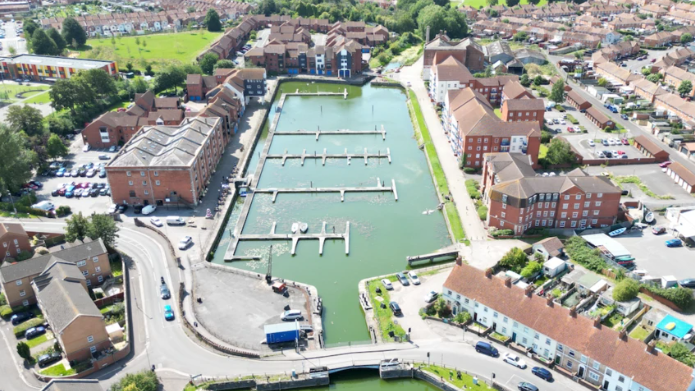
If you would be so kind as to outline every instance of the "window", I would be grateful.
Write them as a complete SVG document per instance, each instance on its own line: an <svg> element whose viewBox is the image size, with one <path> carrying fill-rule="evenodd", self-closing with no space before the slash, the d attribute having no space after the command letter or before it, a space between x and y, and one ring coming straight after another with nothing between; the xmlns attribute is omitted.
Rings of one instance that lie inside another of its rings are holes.
<svg viewBox="0 0 695 391"><path fill-rule="evenodd" d="M154 176L158 176L158 171L154 171Z"/></svg>
<svg viewBox="0 0 695 391"><path fill-rule="evenodd" d="M602 202L599 201L595 202L595 206L598 207L602 206L601 205L601 203Z"/></svg>
<svg viewBox="0 0 695 391"><path fill-rule="evenodd" d="M569 195L565 195L564 198L565 200L569 200L570 198L570 196Z"/></svg>
<svg viewBox="0 0 695 391"><path fill-rule="evenodd" d="M136 197L136 192L132 190L129 191L129 196L132 197Z"/></svg>
<svg viewBox="0 0 695 391"><path fill-rule="evenodd" d="M506 333L507 331L507 330L504 326L502 329L502 333Z"/></svg>
<svg viewBox="0 0 695 391"><path fill-rule="evenodd" d="M91 346L90 348L90 352L92 353L96 353L97 349L95 346Z"/></svg>
<svg viewBox="0 0 695 391"><path fill-rule="evenodd" d="M508 318L506 317L504 317L503 320L504 323L507 323L508 322Z"/></svg>
<svg viewBox="0 0 695 391"><path fill-rule="evenodd" d="M611 369L606 369L606 375L608 376L612 376L612 372Z"/></svg>
<svg viewBox="0 0 695 391"><path fill-rule="evenodd" d="M93 262L95 263L99 262L99 258L97 257L93 257Z"/></svg>
<svg viewBox="0 0 695 391"><path fill-rule="evenodd" d="M561 214L561 218L565 218L567 217L567 213L566 212L562 212Z"/></svg>
<svg viewBox="0 0 695 391"><path fill-rule="evenodd" d="M568 209L569 204L565 203L563 205L563 209L566 209L564 210Z"/></svg>
<svg viewBox="0 0 695 391"><path fill-rule="evenodd" d="M524 332L528 332L529 331L528 327L524 327Z"/></svg>
<svg viewBox="0 0 695 391"><path fill-rule="evenodd" d="M580 205L579 203L575 203L574 205L574 209L579 209Z"/></svg>
<svg viewBox="0 0 695 391"><path fill-rule="evenodd" d="M145 172L143 171L140 172L141 177L144 177L145 176Z"/></svg>
<svg viewBox="0 0 695 391"><path fill-rule="evenodd" d="M572 214L572 218L577 218L578 216L578 212L573 212Z"/></svg>
<svg viewBox="0 0 695 391"><path fill-rule="evenodd" d="M538 333L535 333L535 334L534 338L536 339L540 339L538 338L540 337Z"/></svg>
<svg viewBox="0 0 695 391"><path fill-rule="evenodd" d="M155 183L156 186L160 186L160 181L158 180L156 180Z"/></svg>
<svg viewBox="0 0 695 391"><path fill-rule="evenodd" d="M19 293L20 297L22 297L26 295L26 292L23 290L22 289Z"/></svg>
<svg viewBox="0 0 695 391"><path fill-rule="evenodd" d="M17 280L16 283L17 286L21 286L23 282L21 281L23 280Z"/></svg>
<svg viewBox="0 0 695 391"><path fill-rule="evenodd" d="M494 318L497 318L498 317L498 313L496 312L494 312L493 315Z"/></svg>
<svg viewBox="0 0 695 391"><path fill-rule="evenodd" d="M503 204L502 208L505 209L507 208L507 204Z"/></svg>
<svg viewBox="0 0 695 391"><path fill-rule="evenodd" d="M624 375L623 377L622 375L618 377L618 381L622 383L625 381Z"/></svg>
<svg viewBox="0 0 695 391"><path fill-rule="evenodd" d="M557 349L558 351L562 352L563 350L563 346L560 344L558 344Z"/></svg>
<svg viewBox="0 0 695 391"><path fill-rule="evenodd" d="M85 276L86 276L90 273L86 270L85 270L81 272L83 273L82 274Z"/></svg>
<svg viewBox="0 0 695 391"><path fill-rule="evenodd" d="M594 369L599 370L600 368L600 363L596 361L593 361L592 366Z"/></svg>
<svg viewBox="0 0 695 391"><path fill-rule="evenodd" d="M587 193L586 196L587 199L590 199L592 195L592 193Z"/></svg>
<svg viewBox="0 0 695 391"><path fill-rule="evenodd" d="M488 308L486 306L484 309L484 312L488 312Z"/></svg>
<svg viewBox="0 0 695 391"><path fill-rule="evenodd" d="M554 217L555 213L554 211L550 211L550 217Z"/></svg>
<svg viewBox="0 0 695 391"><path fill-rule="evenodd" d="M469 304L469 299L466 298L464 301L466 304Z"/></svg>
<svg viewBox="0 0 695 391"><path fill-rule="evenodd" d="M86 285L89 286L91 286L91 280L87 279L86 281Z"/></svg>
<svg viewBox="0 0 695 391"><path fill-rule="evenodd" d="M149 193L148 190L145 190L144 193L146 195L150 194Z"/></svg>
<svg viewBox="0 0 695 391"><path fill-rule="evenodd" d="M516 322L514 322L513 325L514 328L518 328L518 323Z"/></svg>
<svg viewBox="0 0 695 391"><path fill-rule="evenodd" d="M27 300L23 300L22 303L22 305L26 307L27 306L29 306L29 301Z"/></svg>
<svg viewBox="0 0 695 391"><path fill-rule="evenodd" d="M577 194L575 198L577 200L581 200L581 195L579 194Z"/></svg>
<svg viewBox="0 0 695 391"><path fill-rule="evenodd" d="M144 187L145 186L147 185L147 181L143 181L142 183Z"/></svg>
<svg viewBox="0 0 695 391"><path fill-rule="evenodd" d="M581 360L581 362L586 364L588 359L585 355L581 355L580 362Z"/></svg>
<svg viewBox="0 0 695 391"><path fill-rule="evenodd" d="M584 207L587 208L590 206L590 201L589 203L588 201L584 203Z"/></svg>
<svg viewBox="0 0 695 391"><path fill-rule="evenodd" d="M77 264L78 267L85 266L86 264L86 260L81 260L83 261L78 261Z"/></svg>
<svg viewBox="0 0 695 391"><path fill-rule="evenodd" d="M129 181L128 184L131 186L133 186L133 181Z"/></svg>
<svg viewBox="0 0 695 391"><path fill-rule="evenodd" d="M571 369L573 365L571 361L569 359L566 364L567 368L570 368Z"/></svg>
<svg viewBox="0 0 695 391"><path fill-rule="evenodd" d="M584 210L582 213L583 218L584 217L587 217L588 215L588 211Z"/></svg>
<svg viewBox="0 0 695 391"><path fill-rule="evenodd" d="M599 379L599 375L594 372L589 371L589 378L594 381L598 381Z"/></svg>
<svg viewBox="0 0 695 391"><path fill-rule="evenodd" d="M561 221L560 224L560 228L564 228L565 226L565 221Z"/></svg>
<svg viewBox="0 0 695 391"><path fill-rule="evenodd" d="M593 213L594 216L598 216L599 215L599 211L598 210L594 210Z"/></svg>
<svg viewBox="0 0 695 391"><path fill-rule="evenodd" d="M501 217L504 218L505 218L505 212L501 212Z"/></svg>
<svg viewBox="0 0 695 391"><path fill-rule="evenodd" d="M91 335L87 337L87 339L88 343L92 343L94 340L93 335L92 337Z"/></svg>
<svg viewBox="0 0 695 391"><path fill-rule="evenodd" d="M129 178L131 176L131 172L130 171L126 171L126 174Z"/></svg>
<svg viewBox="0 0 695 391"><path fill-rule="evenodd" d="M97 273L101 271L101 267L100 266L96 266L98 267L95 267L95 272L97 272Z"/></svg>
<svg viewBox="0 0 695 391"><path fill-rule="evenodd" d="M602 198L602 193L597 193L597 198Z"/></svg>
<svg viewBox="0 0 695 391"><path fill-rule="evenodd" d="M570 350L569 350L568 354L570 355L568 356L574 357L575 355L574 351Z"/></svg>
<svg viewBox="0 0 695 391"><path fill-rule="evenodd" d="M103 282L103 276L99 275L97 279L99 283Z"/></svg>

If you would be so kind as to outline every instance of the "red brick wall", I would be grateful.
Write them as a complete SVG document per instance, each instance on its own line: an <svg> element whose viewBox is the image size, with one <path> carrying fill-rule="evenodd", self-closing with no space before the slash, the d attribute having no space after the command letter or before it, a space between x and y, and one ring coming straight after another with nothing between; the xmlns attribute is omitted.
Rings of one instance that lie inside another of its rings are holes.
<svg viewBox="0 0 695 391"><path fill-rule="evenodd" d="M119 140L123 140L124 143L129 141L139 128L137 127L123 127L112 128L97 120L88 125L82 132L82 136L84 143L89 145L94 148L103 148L118 145ZM107 143L102 142L99 129L104 126L108 128L110 141Z"/></svg>
<svg viewBox="0 0 695 391"><path fill-rule="evenodd" d="M535 121L539 123L539 126L543 127L544 123L544 115L545 111L543 110L528 111L524 110L509 110L507 105L503 103L501 110L502 119L507 122L518 122Z"/></svg>
<svg viewBox="0 0 695 391"><path fill-rule="evenodd" d="M156 204L157 200L163 200L169 197L172 191L175 191L179 197L190 203L194 203L191 183L192 179L189 168L151 169L139 169L135 168L127 170L126 169L107 167L109 185L111 186L112 196L112 200L116 203L120 203L125 201L129 204L143 203L147 200L149 204ZM135 192L134 198L130 194L131 190ZM140 175L141 170L145 173L144 177ZM126 175L130 170L131 176ZM202 183L199 177L198 184ZM160 181L158 186L155 181ZM155 170L158 175L154 176ZM146 190L149 194L144 194ZM144 180L147 184L143 185Z"/></svg>
<svg viewBox="0 0 695 391"><path fill-rule="evenodd" d="M187 90L189 98L192 97L198 97L202 99L204 97L203 86L202 84L188 84L187 86Z"/></svg>
<svg viewBox="0 0 695 391"><path fill-rule="evenodd" d="M483 157L485 153L498 152L509 152L502 150L502 142L505 137L479 136L467 136L461 135L462 143L462 152L467 154L465 167L479 168L483 168ZM534 168L538 167L538 154L540 146L540 137L527 138L527 154L531 156ZM511 136L507 137L511 144Z"/></svg>
<svg viewBox="0 0 695 391"><path fill-rule="evenodd" d="M22 251L31 251L31 245L29 241L29 237L17 234L10 232L8 232L0 238L0 259L6 258L7 256L14 257ZM15 240L17 241L15 245Z"/></svg>

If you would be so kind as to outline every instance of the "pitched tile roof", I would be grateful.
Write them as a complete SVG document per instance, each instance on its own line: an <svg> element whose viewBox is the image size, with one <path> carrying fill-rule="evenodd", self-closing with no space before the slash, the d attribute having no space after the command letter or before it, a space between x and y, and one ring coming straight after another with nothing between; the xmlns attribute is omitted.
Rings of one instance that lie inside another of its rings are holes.
<svg viewBox="0 0 695 391"><path fill-rule="evenodd" d="M550 256L556 256L560 255L561 251L564 247L564 246L560 239L556 237L550 237L542 240L536 243L536 245L540 245L547 251Z"/></svg>
<svg viewBox="0 0 695 391"><path fill-rule="evenodd" d="M545 298L534 295L527 297L522 289L514 285L506 287L503 280L495 277L486 278L483 271L464 264L455 266L444 284L444 288L449 289L481 303L551 338L556 341L573 349L628 377L651 390L686 390L691 380L692 368L685 365L661 353L646 353L645 344L632 338L620 339L618 332L607 327L594 327L593 320L583 316L570 316L569 310L559 305L547 306Z"/></svg>
<svg viewBox="0 0 695 391"><path fill-rule="evenodd" d="M0 223L0 237L6 233L10 232L11 233L22 235L27 235L22 225L18 223Z"/></svg>
<svg viewBox="0 0 695 391"><path fill-rule="evenodd" d="M448 56L445 60L433 67L434 68L433 72L436 74L439 81L457 81L461 84L466 84L474 78L466 66L459 61L453 56Z"/></svg>
<svg viewBox="0 0 695 391"><path fill-rule="evenodd" d="M655 155L659 153L666 151L647 137L648 136L642 135L638 135L633 139L638 143L650 153L650 154Z"/></svg>
<svg viewBox="0 0 695 391"><path fill-rule="evenodd" d="M502 104L507 106L508 110L514 110L512 111L521 110L527 110L529 111L534 110L539 110L544 111L545 109L544 103L542 99L536 99L524 98L522 99L506 99Z"/></svg>
<svg viewBox="0 0 695 391"><path fill-rule="evenodd" d="M674 162L667 168L674 172L687 183L692 186L695 186L695 173L688 169L678 162Z"/></svg>
<svg viewBox="0 0 695 391"><path fill-rule="evenodd" d="M530 95L532 96L530 92L518 81L514 80L509 82L504 85L503 89L503 93L507 98L512 99L516 99L524 95Z"/></svg>

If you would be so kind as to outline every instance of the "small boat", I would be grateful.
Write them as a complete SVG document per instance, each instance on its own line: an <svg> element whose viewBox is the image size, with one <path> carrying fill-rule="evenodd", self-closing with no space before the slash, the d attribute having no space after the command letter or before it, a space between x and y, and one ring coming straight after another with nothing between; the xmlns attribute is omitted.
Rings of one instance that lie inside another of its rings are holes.
<svg viewBox="0 0 695 391"><path fill-rule="evenodd" d="M241 197L245 197L247 196L247 192L248 192L246 188L240 188L239 195Z"/></svg>
<svg viewBox="0 0 695 391"><path fill-rule="evenodd" d="M297 232L299 228L299 224L295 222L296 223L293 223L291 227L291 232L294 233L292 234L297 233Z"/></svg>
<svg viewBox="0 0 695 391"><path fill-rule="evenodd" d="M626 228L623 227L616 230L612 231L608 233L609 236L614 237L618 236L622 234L626 231Z"/></svg>
<svg viewBox="0 0 695 391"><path fill-rule="evenodd" d="M308 229L308 224L306 223L300 222L299 224L299 228L302 233L306 233Z"/></svg>
<svg viewBox="0 0 695 391"><path fill-rule="evenodd" d="M433 210L426 210L421 213L424 215L428 215L433 213L435 211Z"/></svg>
<svg viewBox="0 0 695 391"><path fill-rule="evenodd" d="M652 223L654 220L654 216L653 212L649 211L645 216L644 218L645 222L650 223Z"/></svg>

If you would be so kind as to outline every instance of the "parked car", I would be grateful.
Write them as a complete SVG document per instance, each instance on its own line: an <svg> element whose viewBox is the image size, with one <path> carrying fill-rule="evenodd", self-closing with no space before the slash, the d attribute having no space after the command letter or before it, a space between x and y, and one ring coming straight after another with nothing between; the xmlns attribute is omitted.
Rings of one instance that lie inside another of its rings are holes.
<svg viewBox="0 0 695 391"><path fill-rule="evenodd" d="M521 369L526 369L527 365L524 360L520 359L517 355L510 353L505 353L503 357L503 361L507 363L517 367Z"/></svg>
<svg viewBox="0 0 695 391"><path fill-rule="evenodd" d="M518 385L518 389L521 391L539 391L538 387L530 383L526 382L520 382Z"/></svg>
<svg viewBox="0 0 695 391"><path fill-rule="evenodd" d="M73 177L78 177L79 175L79 171L78 169L74 169L70 172L70 176Z"/></svg>
<svg viewBox="0 0 695 391"><path fill-rule="evenodd" d="M684 279L679 281L679 285L683 287L690 288L695 288L695 278L687 278L689 279Z"/></svg>
<svg viewBox="0 0 695 391"><path fill-rule="evenodd" d="M679 239L669 239L671 240L667 240L665 243L667 247L678 247L682 246L682 241Z"/></svg>
<svg viewBox="0 0 695 391"><path fill-rule="evenodd" d="M476 352L491 356L492 357L498 357L499 353L497 349L487 342L482 341L478 341L480 342L477 342L475 348Z"/></svg>
<svg viewBox="0 0 695 391"><path fill-rule="evenodd" d="M589 140L588 143L589 146L591 147L595 147L596 144L595 143L593 140Z"/></svg>
<svg viewBox="0 0 695 391"><path fill-rule="evenodd" d="M91 149L89 144L85 144L83 148L83 152L87 152Z"/></svg>
<svg viewBox="0 0 695 391"><path fill-rule="evenodd" d="M104 178L106 177L106 173L105 169L101 168L103 169L100 169L98 174L99 178Z"/></svg>
<svg viewBox="0 0 695 391"><path fill-rule="evenodd" d="M133 206L133 211L135 214L139 214L141 213L144 206L145 205L140 204L136 204L134 205Z"/></svg>
<svg viewBox="0 0 695 391"><path fill-rule="evenodd" d="M31 312L22 312L12 315L10 319L12 324L13 325L17 325L25 321L34 317L34 314Z"/></svg>
<svg viewBox="0 0 695 391"><path fill-rule="evenodd" d="M437 299L438 295L438 293L434 291L431 291L424 296L424 301L427 303L431 303Z"/></svg>
<svg viewBox="0 0 695 391"><path fill-rule="evenodd" d="M300 310L287 310L280 314L281 316L281 320L286 321L300 320L304 318Z"/></svg>
<svg viewBox="0 0 695 391"><path fill-rule="evenodd" d="M624 120L629 120L629 117L625 114L621 114L621 118Z"/></svg>
<svg viewBox="0 0 695 391"><path fill-rule="evenodd" d="M180 250L184 250L188 248L193 242L192 241L192 237L188 236L184 236L180 241L178 245L178 247Z"/></svg>
<svg viewBox="0 0 695 391"><path fill-rule="evenodd" d="M409 271L407 274L411 281L412 281L413 285L420 285L420 281L415 271Z"/></svg>
<svg viewBox="0 0 695 391"><path fill-rule="evenodd" d="M61 360L63 358L62 357L61 353L53 351L55 352L48 354L40 355L37 360L38 365L42 368L48 366L48 365Z"/></svg>
<svg viewBox="0 0 695 391"><path fill-rule="evenodd" d="M548 370L544 368L540 367L533 367L531 371L533 374L547 381L552 381L553 379L552 373Z"/></svg>
<svg viewBox="0 0 695 391"><path fill-rule="evenodd" d="M118 205L116 204L112 204L107 211L107 214L114 214L116 213L118 209Z"/></svg>
<svg viewBox="0 0 695 391"><path fill-rule="evenodd" d="M603 146L609 146L610 144L608 140L606 139L602 139L601 142Z"/></svg>
<svg viewBox="0 0 695 391"><path fill-rule="evenodd" d="M400 307L396 302L392 301L389 304L389 308L390 308L394 315L398 316L402 315L402 311Z"/></svg>
<svg viewBox="0 0 695 391"><path fill-rule="evenodd" d="M116 151L116 147L115 146L111 146L108 151L113 153L114 152Z"/></svg>
<svg viewBox="0 0 695 391"><path fill-rule="evenodd" d="M41 326L36 326L38 327L33 327L26 330L24 335L26 339L32 339L36 337L45 333L46 331L45 327Z"/></svg>
<svg viewBox="0 0 695 391"><path fill-rule="evenodd" d="M387 291L388 290L392 290L393 288L393 286L390 280L385 278L381 280L381 282Z"/></svg>
<svg viewBox="0 0 695 391"><path fill-rule="evenodd" d="M160 227L164 226L163 225L162 221L159 218L153 217L150 219L150 223L155 226Z"/></svg>
<svg viewBox="0 0 695 391"><path fill-rule="evenodd" d="M404 286L409 286L410 284L408 280L403 273L397 273L396 275L400 283Z"/></svg>
<svg viewBox="0 0 695 391"><path fill-rule="evenodd" d="M167 321L170 321L174 319L174 313L171 306L169 305L165 305L164 308L164 316Z"/></svg>
<svg viewBox="0 0 695 391"><path fill-rule="evenodd" d="M662 226L654 226L652 229L652 233L655 235L659 235L664 233L666 232L666 228Z"/></svg>
<svg viewBox="0 0 695 391"><path fill-rule="evenodd" d="M66 170L65 168L61 168L56 172L56 176L58 177L62 177L66 174Z"/></svg>
<svg viewBox="0 0 695 391"><path fill-rule="evenodd" d="M660 162L659 167L664 168L668 167L668 166L673 163L670 161L665 161L661 163Z"/></svg>
<svg viewBox="0 0 695 391"><path fill-rule="evenodd" d="M621 138L621 143L624 145L629 145L629 140L627 138L623 138L622 140Z"/></svg>
<svg viewBox="0 0 695 391"><path fill-rule="evenodd" d="M126 204L119 204L118 207L118 211L119 213L123 213L128 209L128 205Z"/></svg>
<svg viewBox="0 0 695 391"><path fill-rule="evenodd" d="M141 212L142 212L143 215L148 215L155 212L156 208L156 206L154 205L147 205L143 207Z"/></svg>
<svg viewBox="0 0 695 391"><path fill-rule="evenodd" d="M89 169L86 174L86 176L91 178L95 176L96 176L97 173L95 169Z"/></svg>
<svg viewBox="0 0 695 391"><path fill-rule="evenodd" d="M100 154L98 157L99 160L110 160L110 159L109 155L104 154Z"/></svg>
<svg viewBox="0 0 695 391"><path fill-rule="evenodd" d="M99 196L100 192L100 189L96 188L92 188L89 192L89 196L91 197L95 197Z"/></svg>

